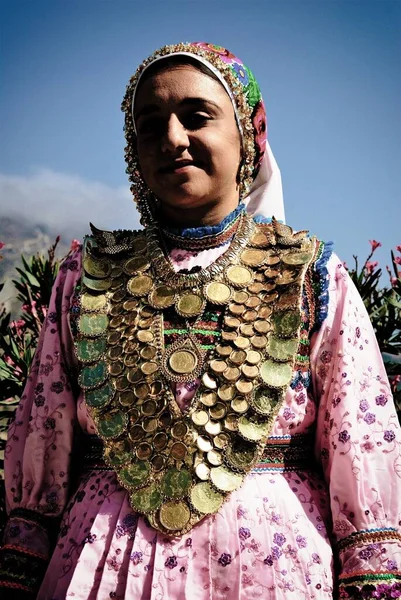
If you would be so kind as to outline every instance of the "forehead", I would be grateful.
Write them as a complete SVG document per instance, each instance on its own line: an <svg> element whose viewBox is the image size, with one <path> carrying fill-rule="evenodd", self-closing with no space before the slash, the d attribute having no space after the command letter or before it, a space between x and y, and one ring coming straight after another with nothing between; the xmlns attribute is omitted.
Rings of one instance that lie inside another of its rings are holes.
<svg viewBox="0 0 401 600"><path fill-rule="evenodd" d="M223 109L226 105L231 106L231 100L222 85L218 82L191 65L178 65L158 71L145 80L143 83L139 83L138 89L136 94L134 111L136 113L148 103L156 104L161 107L165 104L170 104L176 102L180 102L186 98L197 98L217 102Z"/></svg>

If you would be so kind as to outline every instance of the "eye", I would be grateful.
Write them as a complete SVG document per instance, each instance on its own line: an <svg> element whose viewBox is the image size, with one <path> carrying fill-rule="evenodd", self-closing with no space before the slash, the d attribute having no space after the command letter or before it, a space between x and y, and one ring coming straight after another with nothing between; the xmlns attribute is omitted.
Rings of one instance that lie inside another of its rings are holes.
<svg viewBox="0 0 401 600"><path fill-rule="evenodd" d="M205 125L207 121L211 119L210 115L203 112L196 112L190 113L183 118L183 123L186 129L193 130L199 129Z"/></svg>
<svg viewBox="0 0 401 600"><path fill-rule="evenodd" d="M163 124L161 119L157 118L147 118L149 119L144 119L140 121L138 128L138 134L145 136L146 135L152 135L161 134L163 128Z"/></svg>

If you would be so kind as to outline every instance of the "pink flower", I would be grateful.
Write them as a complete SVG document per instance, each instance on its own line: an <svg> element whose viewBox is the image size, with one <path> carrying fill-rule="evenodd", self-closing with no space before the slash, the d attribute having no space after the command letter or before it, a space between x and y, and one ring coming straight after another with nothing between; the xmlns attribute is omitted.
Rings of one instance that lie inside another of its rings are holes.
<svg viewBox="0 0 401 600"><path fill-rule="evenodd" d="M395 257L394 260L395 263L399 265L401 265L401 257Z"/></svg>
<svg viewBox="0 0 401 600"><path fill-rule="evenodd" d="M390 282L392 287L396 286L398 282L398 278L391 276L390 278Z"/></svg>
<svg viewBox="0 0 401 600"><path fill-rule="evenodd" d="M382 243L375 240L369 240L369 244L370 243L372 248L372 252L374 252L377 248L382 246Z"/></svg>
<svg viewBox="0 0 401 600"><path fill-rule="evenodd" d="M397 251L401 253L401 245L397 245L396 248ZM0 247L1 249L1 245Z"/></svg>
<svg viewBox="0 0 401 600"><path fill-rule="evenodd" d="M6 245L4 243L0 241L0 250Z"/></svg>
<svg viewBox="0 0 401 600"><path fill-rule="evenodd" d="M76 239L74 239L71 241L70 252L74 252L80 249L81 245L80 241Z"/></svg>
<svg viewBox="0 0 401 600"><path fill-rule="evenodd" d="M372 261L374 262L367 261L365 265L365 268L368 274L371 274L375 269L378 265L378 261Z"/></svg>

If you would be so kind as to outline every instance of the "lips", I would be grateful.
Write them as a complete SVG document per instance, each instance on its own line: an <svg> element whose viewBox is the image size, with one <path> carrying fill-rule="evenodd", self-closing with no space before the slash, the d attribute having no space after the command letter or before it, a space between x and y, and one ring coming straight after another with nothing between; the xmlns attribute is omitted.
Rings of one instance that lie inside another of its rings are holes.
<svg viewBox="0 0 401 600"><path fill-rule="evenodd" d="M196 164L194 161L186 159L181 159L183 160L176 160L161 168L160 167L160 172L163 173L173 173L178 171L179 170L189 166L195 166Z"/></svg>

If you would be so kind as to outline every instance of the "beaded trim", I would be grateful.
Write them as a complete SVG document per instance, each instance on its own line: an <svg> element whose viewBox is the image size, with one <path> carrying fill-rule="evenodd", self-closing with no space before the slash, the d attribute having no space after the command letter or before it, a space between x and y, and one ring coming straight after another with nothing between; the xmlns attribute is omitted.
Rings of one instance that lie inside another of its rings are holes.
<svg viewBox="0 0 401 600"><path fill-rule="evenodd" d="M129 81L121 107L125 115L125 136L127 144L125 151L125 159L127 163L126 171L132 184L130 188L138 207L141 217L141 223L145 226L151 224L153 220L151 207L155 205L157 200L153 193L143 180L140 169L136 145L136 136L132 113L132 99L140 76L143 70L154 61L162 57L179 53L186 52L204 59L217 69L226 82L232 93L237 109L237 113L241 124L243 135L242 143L243 151L243 159L241 164L239 194L240 200L247 197L252 185L256 152L252 120L252 109L249 105L241 84L232 71L229 65L222 60L218 54L207 50L202 47L191 44L180 43L180 44L165 46L154 53L143 62Z"/></svg>
<svg viewBox="0 0 401 600"><path fill-rule="evenodd" d="M350 547L370 543L384 542L390 540L396 540L401 541L401 534L394 528L383 528L379 529L364 530L355 532L339 541L337 545L340 551L342 551Z"/></svg>

